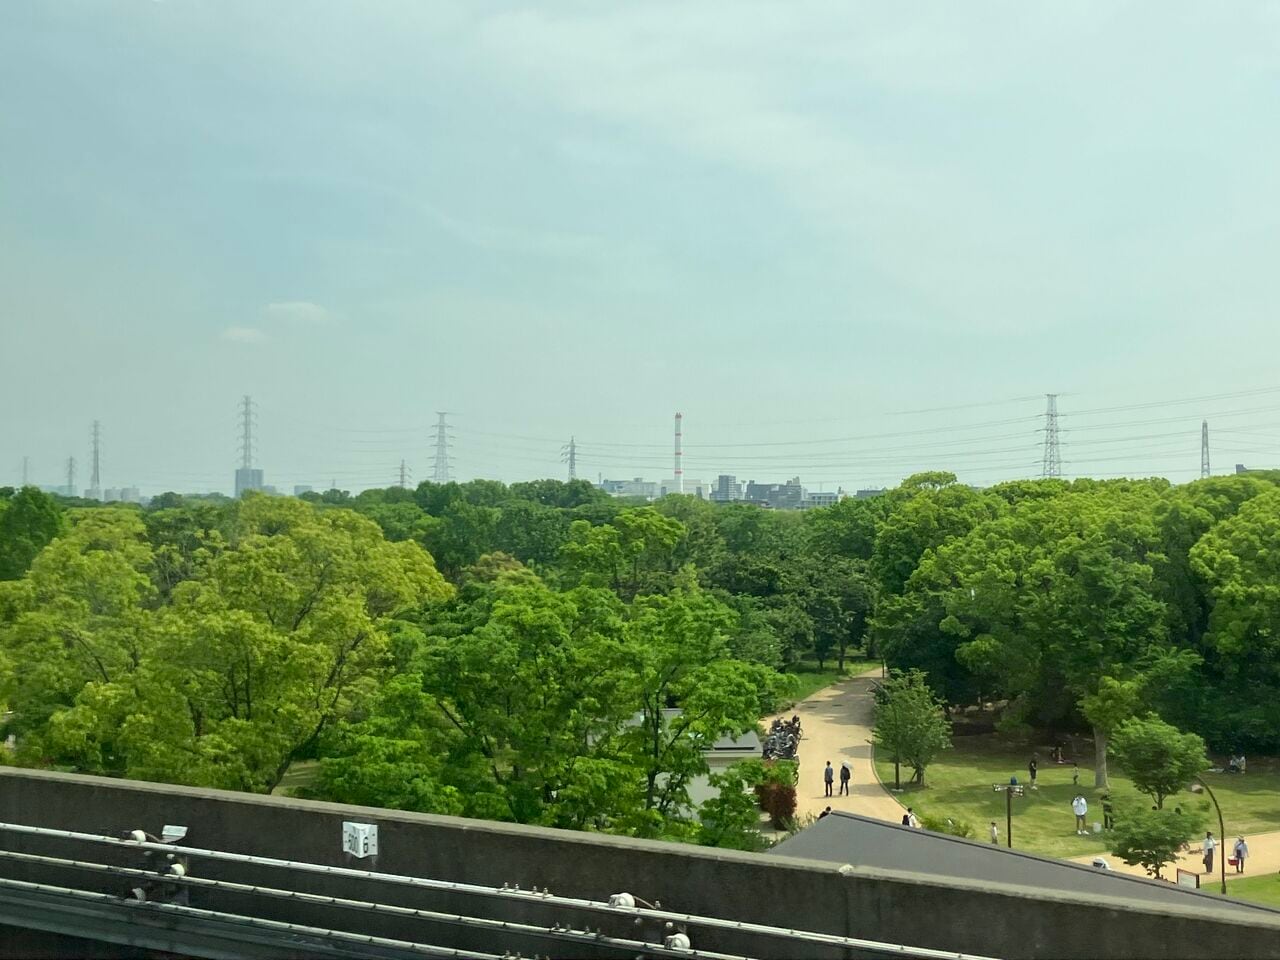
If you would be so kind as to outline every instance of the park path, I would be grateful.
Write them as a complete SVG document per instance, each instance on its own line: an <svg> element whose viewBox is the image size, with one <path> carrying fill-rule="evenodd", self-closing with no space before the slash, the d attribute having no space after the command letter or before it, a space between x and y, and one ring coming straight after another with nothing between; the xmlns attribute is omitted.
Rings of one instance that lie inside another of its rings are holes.
<svg viewBox="0 0 1280 960"><path fill-rule="evenodd" d="M828 804L833 809L898 823L905 809L894 797L881 787L875 776L872 761L872 683L881 671L878 663L860 674L822 689L779 716L787 718L794 714L801 718L802 738L799 748L799 780L797 790L797 814L819 814ZM850 762L852 773L849 796L826 797L822 776L827 759L831 762L838 776L832 792L839 790L838 772L842 762ZM766 729L773 717L765 718Z"/></svg>
<svg viewBox="0 0 1280 960"><path fill-rule="evenodd" d="M818 815L828 804L834 809L899 824L905 807L877 781L873 767L871 742L873 705L872 686L881 671L877 664L862 673L822 689L779 716L788 719L793 713L801 717L802 737L798 755L797 814ZM1246 835L1250 850L1244 877L1280 873L1280 831ZM852 771L849 796L825 796L822 772L828 759L838 773L841 762L849 761ZM1164 872L1172 880L1175 866L1196 872L1204 872L1198 844ZM1113 870L1145 876L1144 868L1128 865L1111 853L1104 855ZM1220 839L1219 856L1233 847L1237 833ZM1077 862L1089 864L1097 854L1073 858ZM1227 867L1227 881L1236 876L1233 866ZM1215 877L1219 876L1219 863L1215 860ZM1202 888L1211 882L1202 876ZM766 717L765 727L774 717Z"/></svg>
<svg viewBox="0 0 1280 960"><path fill-rule="evenodd" d="M1280 869L1280 830L1265 833L1245 835L1250 854L1246 861L1246 872L1242 875L1235 874L1235 867L1227 865L1226 876L1228 883L1237 876L1275 875ZM1201 874L1201 889L1208 887L1220 877L1221 866L1217 856L1229 856L1238 834L1229 834L1225 842L1221 842L1215 854L1213 878L1203 876L1202 849L1200 842L1193 843L1191 851L1184 853L1176 863L1168 865L1163 872L1166 879L1173 880L1176 875L1175 867ZM1142 866L1130 866L1114 855L1107 853L1101 855L1106 858L1112 870L1142 876L1148 875ZM1072 858L1075 862L1090 864L1095 855Z"/></svg>

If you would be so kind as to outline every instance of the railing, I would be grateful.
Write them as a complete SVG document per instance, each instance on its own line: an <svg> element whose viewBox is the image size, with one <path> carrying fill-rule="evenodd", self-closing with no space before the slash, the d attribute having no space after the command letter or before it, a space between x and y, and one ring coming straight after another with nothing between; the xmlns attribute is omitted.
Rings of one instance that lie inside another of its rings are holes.
<svg viewBox="0 0 1280 960"><path fill-rule="evenodd" d="M138 880L178 890L209 890L326 906L338 909L507 933L565 943L587 944L647 956L745 960L742 955L699 950L691 944L699 929L722 930L783 942L787 953L801 955L805 944L856 950L862 953L928 960L990 960L979 956L666 910L660 904L636 905L636 898L623 894L604 901L554 895L548 890L526 890L507 884L495 887L177 845L172 842L136 839L0 822L0 835L29 836L168 855L159 869L129 867L89 860L0 849L0 861ZM285 888L195 876L191 864L200 861L220 862L287 871L296 875L320 875L603 915L633 918L634 924L656 923L658 942L607 935L602 931L558 923L538 924L297 891ZM306 926L170 902L137 903L138 907L172 914L226 920L433 956L499 958L495 955L332 929ZM0 888L34 891L120 903L125 899L96 891L0 878Z"/></svg>

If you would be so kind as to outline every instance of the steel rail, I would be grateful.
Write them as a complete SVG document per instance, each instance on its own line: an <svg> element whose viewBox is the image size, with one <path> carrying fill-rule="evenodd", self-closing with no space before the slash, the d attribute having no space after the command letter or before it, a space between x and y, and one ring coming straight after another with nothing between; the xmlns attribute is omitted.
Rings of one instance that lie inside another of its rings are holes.
<svg viewBox="0 0 1280 960"><path fill-rule="evenodd" d="M0 878L0 889L8 888L119 905L126 904L129 909L168 914L184 915L234 923L299 935L330 938L354 944L403 950L434 958L457 958L461 960L507 960L505 956L475 951L470 951L298 924L169 903L131 901L109 894L5 878Z"/></svg>
<svg viewBox="0 0 1280 960"><path fill-rule="evenodd" d="M152 870L10 851L0 851L0 858L135 878L158 882L266 896L271 898L313 903L456 925L504 931L554 940L606 946L620 950L639 950L656 956L690 958L697 960L751 960L746 956L698 950L666 947L659 943L621 938L565 926L550 927L393 905L187 875L175 876Z"/></svg>
<svg viewBox="0 0 1280 960"><path fill-rule="evenodd" d="M888 943L814 931L779 927L749 922L674 912L657 908L613 906L605 902L554 895L547 891L525 891L518 888L494 887L340 867L254 855L182 846L169 843L123 839L118 837L0 822L0 832L52 837L137 849L148 849L200 858L294 870L301 872L368 880L406 886L538 903L615 915L627 915L798 941L859 949L868 952L930 960L998 960L981 955Z"/></svg>

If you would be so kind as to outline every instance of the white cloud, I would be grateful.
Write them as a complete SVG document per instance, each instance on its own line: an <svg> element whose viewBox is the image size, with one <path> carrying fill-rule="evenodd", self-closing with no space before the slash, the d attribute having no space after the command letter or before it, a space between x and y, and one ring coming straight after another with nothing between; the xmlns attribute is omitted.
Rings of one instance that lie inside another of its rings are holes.
<svg viewBox="0 0 1280 960"><path fill-rule="evenodd" d="M221 335L222 339L240 343L258 343L267 339L266 334L261 330L253 327L235 326L230 326L223 331Z"/></svg>
<svg viewBox="0 0 1280 960"><path fill-rule="evenodd" d="M267 304L262 312L265 319L269 321L299 325L327 325L333 323L335 319L334 315L324 307L309 301L284 301Z"/></svg>

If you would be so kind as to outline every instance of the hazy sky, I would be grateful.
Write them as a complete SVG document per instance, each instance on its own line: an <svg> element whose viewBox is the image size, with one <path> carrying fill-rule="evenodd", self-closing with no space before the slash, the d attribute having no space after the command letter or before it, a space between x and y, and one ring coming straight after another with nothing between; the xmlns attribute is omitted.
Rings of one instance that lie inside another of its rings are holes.
<svg viewBox="0 0 1280 960"><path fill-rule="evenodd" d="M1280 462L1280 5L1273 3L656 3L231 2L227 0L5 0L0 18L0 483L17 481L26 454L34 483L58 483L71 454L86 485L90 421L103 421L103 486L227 490L237 461L237 400L248 392L259 406L258 459L270 483L357 487L390 483L403 456L417 479L429 477L433 412L451 410L457 476L560 476L559 445L577 435L581 475L670 477L671 414L686 413L687 475L866 486L949 465L974 484L1037 473L1043 393L1059 392L1067 473L1198 475L1200 418L1210 418L1215 471Z"/></svg>

